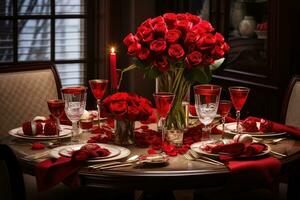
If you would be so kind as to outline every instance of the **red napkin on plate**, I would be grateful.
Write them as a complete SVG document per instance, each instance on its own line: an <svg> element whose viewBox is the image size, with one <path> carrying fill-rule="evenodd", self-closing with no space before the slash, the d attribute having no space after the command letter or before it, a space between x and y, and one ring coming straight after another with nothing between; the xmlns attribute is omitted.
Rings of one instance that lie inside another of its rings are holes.
<svg viewBox="0 0 300 200"><path fill-rule="evenodd" d="M276 122L270 121L272 125L271 126L271 130L269 131L280 132L286 132L295 137L300 138L300 129L295 127L281 124ZM247 120L252 120L256 122L260 122L261 120L261 118L253 117L248 117Z"/></svg>

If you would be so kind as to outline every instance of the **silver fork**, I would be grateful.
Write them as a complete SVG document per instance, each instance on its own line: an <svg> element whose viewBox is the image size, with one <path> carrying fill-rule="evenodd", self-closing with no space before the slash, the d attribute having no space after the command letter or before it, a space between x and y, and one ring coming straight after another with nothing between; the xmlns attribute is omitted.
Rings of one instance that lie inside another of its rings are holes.
<svg viewBox="0 0 300 200"><path fill-rule="evenodd" d="M88 166L88 168L93 169L95 169L107 167L121 165L126 164L130 164L135 162L138 161L139 155L134 155L130 157L125 161L121 162L122 161L117 161L113 162L105 163L96 164Z"/></svg>
<svg viewBox="0 0 300 200"><path fill-rule="evenodd" d="M192 150L189 150L188 153L193 157L196 159L200 159L199 158L207 160L215 163L220 165L224 165L225 164L221 162L205 156L203 156Z"/></svg>
<svg viewBox="0 0 300 200"><path fill-rule="evenodd" d="M187 160L194 161L198 161L203 162L209 164L220 166L220 164L217 164L217 163L202 159L198 158L199 159L194 158L189 154L185 153L187 154L183 154L183 155Z"/></svg>

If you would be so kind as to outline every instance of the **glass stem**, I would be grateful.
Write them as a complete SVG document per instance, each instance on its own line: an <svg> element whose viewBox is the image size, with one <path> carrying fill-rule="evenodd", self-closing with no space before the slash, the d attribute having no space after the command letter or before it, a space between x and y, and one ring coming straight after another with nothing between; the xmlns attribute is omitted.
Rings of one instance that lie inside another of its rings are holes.
<svg viewBox="0 0 300 200"><path fill-rule="evenodd" d="M236 118L237 124L236 131L237 129L237 134L239 134L239 130L240 116L240 111L238 111L240 110L236 111Z"/></svg>
<svg viewBox="0 0 300 200"><path fill-rule="evenodd" d="M223 116L222 119L222 139L224 139L225 127L225 118L227 117Z"/></svg>
<svg viewBox="0 0 300 200"><path fill-rule="evenodd" d="M163 118L161 118L162 130L162 144L164 142L165 138L165 130L166 118L161 117Z"/></svg>
<svg viewBox="0 0 300 200"><path fill-rule="evenodd" d="M58 117L55 117L57 129L57 137L59 137L59 134L61 130L60 125L60 121Z"/></svg>
<svg viewBox="0 0 300 200"><path fill-rule="evenodd" d="M100 129L101 127L100 118L101 104L101 100L99 99L97 99L97 103L98 115L98 125Z"/></svg>
<svg viewBox="0 0 300 200"><path fill-rule="evenodd" d="M77 142L78 142L79 130L77 124L77 122L72 121L72 141Z"/></svg>

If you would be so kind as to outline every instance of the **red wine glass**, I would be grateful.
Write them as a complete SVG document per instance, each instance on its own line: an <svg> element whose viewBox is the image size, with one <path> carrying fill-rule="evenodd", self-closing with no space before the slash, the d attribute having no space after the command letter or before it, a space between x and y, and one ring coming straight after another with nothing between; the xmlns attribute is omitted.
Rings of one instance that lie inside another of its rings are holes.
<svg viewBox="0 0 300 200"><path fill-rule="evenodd" d="M56 124L57 128L57 137L59 137L59 133L61 129L60 126L60 119L59 119L62 115L64 111L65 103L63 100L59 99L52 99L47 101L48 107L50 112L55 119Z"/></svg>
<svg viewBox="0 0 300 200"><path fill-rule="evenodd" d="M224 135L225 123L226 115L227 117L231 109L232 105L231 101L225 100L221 100L219 103L218 111L222 118L222 139L224 139Z"/></svg>
<svg viewBox="0 0 300 200"><path fill-rule="evenodd" d="M104 79L92 79L94 80L89 80L89 84L91 88L93 94L97 101L98 117L98 125L100 129L101 127L100 118L101 104L101 100L105 93L107 89L108 84L108 80Z"/></svg>
<svg viewBox="0 0 300 200"><path fill-rule="evenodd" d="M172 106L175 95L173 93L167 92L158 92L153 94L155 101L156 108L158 113L159 113L161 119L162 127L162 143L164 142L165 136L165 125L166 119L170 110Z"/></svg>
<svg viewBox="0 0 300 200"><path fill-rule="evenodd" d="M229 87L229 91L232 103L236 111L236 117L237 125L236 129L237 133L240 133L240 127L239 129L240 119L240 114L241 110L243 107L247 99L250 89L246 87L235 86L233 87Z"/></svg>

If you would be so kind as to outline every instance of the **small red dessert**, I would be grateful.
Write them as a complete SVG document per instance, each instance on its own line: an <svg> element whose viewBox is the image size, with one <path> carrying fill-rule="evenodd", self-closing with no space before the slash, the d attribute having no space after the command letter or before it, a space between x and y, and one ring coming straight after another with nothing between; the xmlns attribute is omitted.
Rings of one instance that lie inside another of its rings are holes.
<svg viewBox="0 0 300 200"><path fill-rule="evenodd" d="M73 159L77 161L84 161L90 158L100 157L104 157L109 155L111 153L108 149L100 147L99 145L93 143L89 143L83 146L78 150L73 152L72 156L72 160Z"/></svg>
<svg viewBox="0 0 300 200"><path fill-rule="evenodd" d="M49 120L45 123L44 130L44 135L57 135L58 131L59 131L56 126L55 122Z"/></svg>
<svg viewBox="0 0 300 200"><path fill-rule="evenodd" d="M22 128L24 135L32 136L36 135L40 135L43 134L43 125L39 122L33 122L27 121L22 124Z"/></svg>
<svg viewBox="0 0 300 200"><path fill-rule="evenodd" d="M245 132L258 132L258 130L257 125L255 121L250 119L246 119L242 124L243 127Z"/></svg>
<svg viewBox="0 0 300 200"><path fill-rule="evenodd" d="M244 151L245 147L246 146L242 143L231 143L233 144L228 144L215 146L215 147L211 149L211 152L215 154L219 154L219 153L235 155L240 154Z"/></svg>

